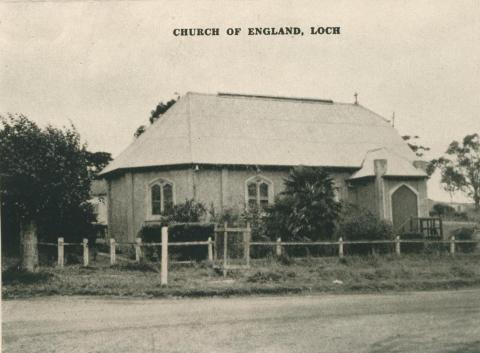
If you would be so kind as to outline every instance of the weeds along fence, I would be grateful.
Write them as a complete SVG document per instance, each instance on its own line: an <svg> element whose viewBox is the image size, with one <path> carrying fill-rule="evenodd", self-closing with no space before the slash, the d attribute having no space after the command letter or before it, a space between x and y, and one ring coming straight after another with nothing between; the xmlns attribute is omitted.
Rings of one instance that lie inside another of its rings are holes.
<svg viewBox="0 0 480 353"><path fill-rule="evenodd" d="M405 252L420 252L427 250L446 252L453 256L458 251L464 253L473 252L480 240L470 240L458 239L454 236L446 240L416 239L403 239L399 236L391 240L370 240L350 241L340 238L335 241L307 242L295 241L282 241L281 237L273 241L251 241L251 227L241 228L229 227L225 223L222 228L215 227L214 238L210 237L205 241L169 242L168 227L162 227L161 232L161 242L153 242L145 243L138 237L135 242L117 242L112 238L104 245L108 247L110 265L115 265L117 261L117 248L124 246L133 247L135 262L140 263L145 259L149 249L156 248L161 250L158 259L161 263L162 283L167 283L168 266L170 254L172 249L183 247L198 246L207 248L207 256L206 260L221 267L224 274L230 269L246 268L250 266L252 252L257 249L266 249L269 251L257 251L256 255L268 254L279 257L285 255L290 256L295 253L291 249L300 248L311 249L308 254L328 255L342 257L361 253L366 251L380 253L393 253L400 255ZM83 266L90 266L88 239L83 239L82 243L66 243L63 238L58 238L57 243L38 242L38 246L57 247L57 264L61 269L65 264L65 248L76 248L75 252L81 250L83 254ZM317 251L313 249L328 249L328 251ZM255 256L260 258L265 256Z"/></svg>
<svg viewBox="0 0 480 353"><path fill-rule="evenodd" d="M64 267L65 263L65 247L81 247L83 255L83 266L89 266L90 260L88 239L85 238L81 243L77 243L73 242L68 243L64 242L64 237L59 237L56 243L42 242L38 242L39 248L40 246L51 247L57 247L57 265L60 267Z"/></svg>

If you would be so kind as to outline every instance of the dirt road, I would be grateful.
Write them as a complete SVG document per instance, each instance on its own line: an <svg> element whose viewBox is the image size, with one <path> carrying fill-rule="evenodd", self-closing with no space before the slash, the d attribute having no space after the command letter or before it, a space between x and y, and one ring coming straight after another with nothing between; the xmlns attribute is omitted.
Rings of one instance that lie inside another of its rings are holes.
<svg viewBox="0 0 480 353"><path fill-rule="evenodd" d="M164 300L144 299L106 299L79 297L55 297L40 299L6 301L2 303L3 352L234 352L449 352L480 353L480 290L458 291L419 292L381 295L336 295L194 299Z"/></svg>

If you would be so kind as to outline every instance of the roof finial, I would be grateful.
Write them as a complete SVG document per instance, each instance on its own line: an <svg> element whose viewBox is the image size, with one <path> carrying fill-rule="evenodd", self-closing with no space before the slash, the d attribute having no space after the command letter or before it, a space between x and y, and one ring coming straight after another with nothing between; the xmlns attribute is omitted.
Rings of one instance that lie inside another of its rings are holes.
<svg viewBox="0 0 480 353"><path fill-rule="evenodd" d="M358 94L356 91L354 94L355 100L354 104L358 104Z"/></svg>

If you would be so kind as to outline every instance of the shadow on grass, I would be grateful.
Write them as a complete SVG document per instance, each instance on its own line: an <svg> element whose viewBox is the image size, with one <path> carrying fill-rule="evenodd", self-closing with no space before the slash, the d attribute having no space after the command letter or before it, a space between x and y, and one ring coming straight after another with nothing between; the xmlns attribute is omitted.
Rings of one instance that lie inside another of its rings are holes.
<svg viewBox="0 0 480 353"><path fill-rule="evenodd" d="M20 270L15 267L11 267L2 272L2 285L17 284L33 284L44 283L48 281L53 275L53 274L46 272L41 271L39 272L31 272Z"/></svg>
<svg viewBox="0 0 480 353"><path fill-rule="evenodd" d="M144 262L140 262L142 263L131 263L117 264L110 267L114 269L122 271L130 271L149 272L154 272L158 273L159 272L158 268L151 264Z"/></svg>

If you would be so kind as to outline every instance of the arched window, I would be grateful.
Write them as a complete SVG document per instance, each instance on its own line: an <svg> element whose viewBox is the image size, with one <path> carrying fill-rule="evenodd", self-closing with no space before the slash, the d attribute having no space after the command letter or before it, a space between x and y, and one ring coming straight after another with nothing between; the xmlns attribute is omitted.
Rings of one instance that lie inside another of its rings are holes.
<svg viewBox="0 0 480 353"><path fill-rule="evenodd" d="M273 201L273 183L269 180L264 177L260 176L256 176L251 178L246 181L246 202L248 208L258 207L263 208Z"/></svg>
<svg viewBox="0 0 480 353"><path fill-rule="evenodd" d="M153 216L159 216L163 214L169 213L172 209L174 204L174 200L173 183L162 179L160 179L150 184L150 214Z"/></svg>
<svg viewBox="0 0 480 353"><path fill-rule="evenodd" d="M151 187L151 211L152 215L161 215L162 205L161 190L161 186L157 184L156 184Z"/></svg>

